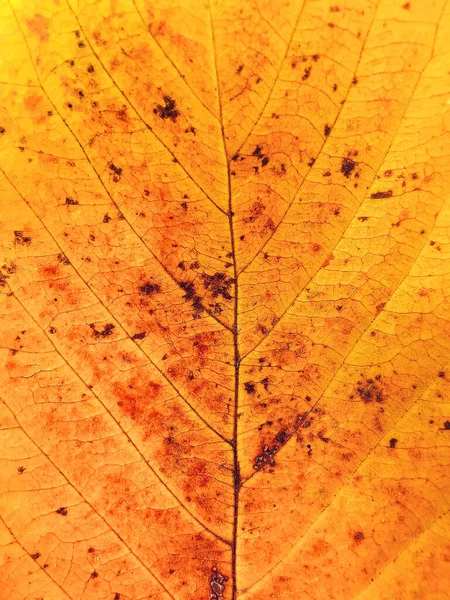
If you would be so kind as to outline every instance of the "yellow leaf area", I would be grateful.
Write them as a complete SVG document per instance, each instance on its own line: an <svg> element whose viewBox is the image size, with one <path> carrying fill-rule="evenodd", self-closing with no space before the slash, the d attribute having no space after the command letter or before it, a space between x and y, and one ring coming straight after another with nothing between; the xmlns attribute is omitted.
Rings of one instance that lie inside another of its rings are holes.
<svg viewBox="0 0 450 600"><path fill-rule="evenodd" d="M0 597L5 600L441 600L450 598L450 5L442 0L297 0L0 0Z"/></svg>

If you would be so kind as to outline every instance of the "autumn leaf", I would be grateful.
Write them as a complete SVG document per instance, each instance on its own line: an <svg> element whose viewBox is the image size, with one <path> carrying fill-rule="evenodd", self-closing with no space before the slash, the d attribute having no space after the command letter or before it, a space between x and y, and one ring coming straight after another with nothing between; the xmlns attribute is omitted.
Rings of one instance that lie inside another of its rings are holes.
<svg viewBox="0 0 450 600"><path fill-rule="evenodd" d="M9 600L155 600L450 599L450 60L450 5L442 0L381 1L197 0L3 0L0 4L0 426L0 597Z"/></svg>

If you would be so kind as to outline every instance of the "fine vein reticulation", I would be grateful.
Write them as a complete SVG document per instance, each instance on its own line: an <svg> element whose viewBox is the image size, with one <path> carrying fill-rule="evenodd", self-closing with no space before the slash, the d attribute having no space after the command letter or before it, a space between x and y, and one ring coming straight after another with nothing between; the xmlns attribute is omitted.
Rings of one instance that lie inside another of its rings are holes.
<svg viewBox="0 0 450 600"><path fill-rule="evenodd" d="M450 270L450 76L450 7L447 1L341 1L184 0L8 1L0 2L2 48L0 66L0 546L0 580L5 598L88 599L218 600L448 598L450 510Z"/></svg>

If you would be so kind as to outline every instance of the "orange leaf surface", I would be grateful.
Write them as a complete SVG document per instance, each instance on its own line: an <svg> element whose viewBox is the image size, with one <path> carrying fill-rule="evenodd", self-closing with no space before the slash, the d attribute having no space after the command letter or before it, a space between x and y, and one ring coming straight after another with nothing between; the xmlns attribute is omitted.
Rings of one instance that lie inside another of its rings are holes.
<svg viewBox="0 0 450 600"><path fill-rule="evenodd" d="M450 565L450 4L442 0L381 1L149 0L5 0L0 3L0 437L0 598L7 600L308 600L449 599Z"/></svg>

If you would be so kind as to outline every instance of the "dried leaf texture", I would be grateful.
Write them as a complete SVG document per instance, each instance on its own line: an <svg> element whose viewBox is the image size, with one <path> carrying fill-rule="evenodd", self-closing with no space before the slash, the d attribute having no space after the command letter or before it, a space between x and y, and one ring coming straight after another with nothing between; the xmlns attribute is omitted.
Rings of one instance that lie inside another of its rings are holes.
<svg viewBox="0 0 450 600"><path fill-rule="evenodd" d="M0 2L0 465L0 583L5 600L295 600L449 599L450 553L450 5L443 0L369 1L162 0L13 0Z"/></svg>

